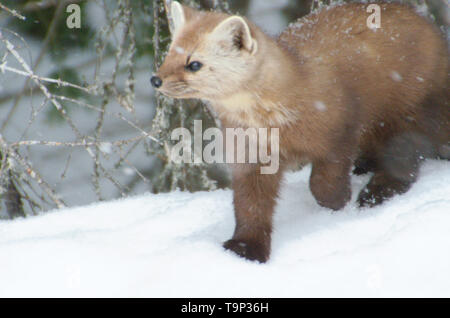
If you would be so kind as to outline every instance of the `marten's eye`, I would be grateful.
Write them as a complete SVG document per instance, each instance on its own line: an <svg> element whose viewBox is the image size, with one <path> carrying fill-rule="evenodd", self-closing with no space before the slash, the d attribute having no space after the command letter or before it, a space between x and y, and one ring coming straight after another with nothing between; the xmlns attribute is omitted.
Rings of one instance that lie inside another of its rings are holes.
<svg viewBox="0 0 450 318"><path fill-rule="evenodd" d="M198 71L203 67L203 64L201 62L196 61L189 63L186 67L185 66L186 70L193 72L197 72Z"/></svg>

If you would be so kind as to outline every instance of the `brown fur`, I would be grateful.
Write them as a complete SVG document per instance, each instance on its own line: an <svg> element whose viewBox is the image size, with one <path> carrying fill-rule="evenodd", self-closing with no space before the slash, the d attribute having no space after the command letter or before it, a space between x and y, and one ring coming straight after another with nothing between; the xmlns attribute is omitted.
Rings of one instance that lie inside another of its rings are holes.
<svg viewBox="0 0 450 318"><path fill-rule="evenodd" d="M312 163L310 188L318 203L333 210L342 209L351 198L350 173L354 164L356 173L374 172L374 176L360 195L358 201L360 206L376 205L396 194L407 191L416 178L420 160L424 157L438 157L450 147L449 62L447 45L434 27L407 7L394 4L381 4L382 26L376 32L366 26L368 15L365 4L350 4L314 13L287 28L277 39L272 39L247 20L256 47L245 41L249 49L231 47L229 43L211 37L211 32L229 16L217 13L202 13L186 8L186 25L176 33L169 54L157 75L163 80L162 93L179 98L199 98L209 101L218 112L224 127L276 127L280 129L281 168L276 175L263 175L259 173L259 165L233 165L233 184L236 227L233 239L225 243L225 247L248 259L264 262L269 259L272 216L283 172L291 162L301 159ZM203 61L204 69L195 74L184 70L188 56L193 60Z"/></svg>

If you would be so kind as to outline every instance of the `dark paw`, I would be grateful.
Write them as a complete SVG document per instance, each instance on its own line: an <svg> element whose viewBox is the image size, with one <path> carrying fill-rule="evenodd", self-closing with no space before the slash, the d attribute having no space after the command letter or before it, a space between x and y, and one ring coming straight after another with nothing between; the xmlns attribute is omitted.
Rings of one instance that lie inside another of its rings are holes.
<svg viewBox="0 0 450 318"><path fill-rule="evenodd" d="M373 207L382 203L384 200L383 196L374 193L369 191L366 190L368 189L363 189L360 194L357 201L359 205L360 208L369 207Z"/></svg>
<svg viewBox="0 0 450 318"><path fill-rule="evenodd" d="M257 261L261 263L265 263L269 259L270 249L263 244L259 243L231 239L224 243L223 246L226 249L232 251L241 257L245 258L252 261Z"/></svg>
<svg viewBox="0 0 450 318"><path fill-rule="evenodd" d="M372 181L361 191L358 198L358 202L360 207L373 207L382 203L396 195L403 194L410 188L411 184L410 182L404 182L396 180L391 180L389 183L385 182L377 184L376 182Z"/></svg>

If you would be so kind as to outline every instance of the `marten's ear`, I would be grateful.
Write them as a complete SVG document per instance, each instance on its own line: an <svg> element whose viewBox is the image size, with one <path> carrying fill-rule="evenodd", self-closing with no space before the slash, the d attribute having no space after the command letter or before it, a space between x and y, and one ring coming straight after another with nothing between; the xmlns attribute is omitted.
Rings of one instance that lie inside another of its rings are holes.
<svg viewBox="0 0 450 318"><path fill-rule="evenodd" d="M172 19L172 30L173 34L175 34L180 30L183 28L187 21L193 19L197 12L197 11L189 7L181 5L178 1L174 1L171 3L170 10L170 15Z"/></svg>
<svg viewBox="0 0 450 318"><path fill-rule="evenodd" d="M257 41L252 37L251 33L250 28L247 23L242 17L238 16L231 16L223 21L213 30L212 35L216 40L230 44L235 48L248 51L252 55L256 54L258 48Z"/></svg>
<svg viewBox="0 0 450 318"><path fill-rule="evenodd" d="M170 12L173 24L173 28L172 32L175 34L178 31L184 26L186 22L186 18L183 7L179 2L175 1L171 3Z"/></svg>

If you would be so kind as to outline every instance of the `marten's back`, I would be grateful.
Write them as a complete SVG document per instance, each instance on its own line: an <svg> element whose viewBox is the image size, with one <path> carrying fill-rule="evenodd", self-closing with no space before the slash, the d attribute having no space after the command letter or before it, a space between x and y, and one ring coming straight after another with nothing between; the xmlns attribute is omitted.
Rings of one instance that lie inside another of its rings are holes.
<svg viewBox="0 0 450 318"><path fill-rule="evenodd" d="M332 106L344 94L351 94L359 114L358 120L364 123L365 140L361 140L361 147L371 148L389 131L390 135L413 128L439 139L441 143L449 141L450 113L448 102L449 94L449 67L448 48L438 29L406 6L391 4L381 4L381 29L370 29L367 24L368 19L371 14L366 12L368 4L350 4L327 9L310 15L290 25L279 37L279 42L298 54L300 63L311 70L311 87L315 87L312 95L325 96L323 102Z"/></svg>

